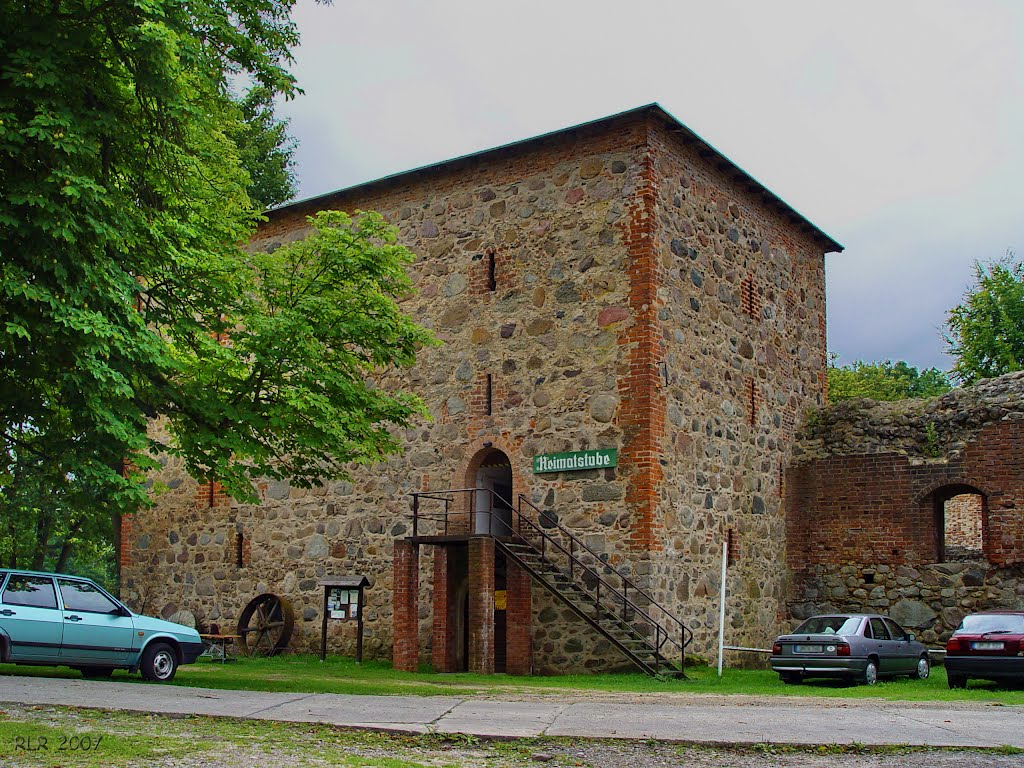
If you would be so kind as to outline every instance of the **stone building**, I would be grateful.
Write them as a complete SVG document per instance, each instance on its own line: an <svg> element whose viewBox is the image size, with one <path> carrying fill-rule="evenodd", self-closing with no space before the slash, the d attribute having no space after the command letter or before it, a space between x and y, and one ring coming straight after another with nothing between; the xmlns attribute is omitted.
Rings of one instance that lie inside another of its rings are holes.
<svg viewBox="0 0 1024 768"><path fill-rule="evenodd" d="M319 645L322 593L317 581L331 574L366 574L366 653L393 658L402 669L430 660L436 669L597 670L623 664L622 647L587 623L584 611L558 596L509 542L514 530L567 538L549 545L584 569L577 596L612 582L627 623L665 608L644 631L661 637L677 617L692 635L689 651L709 655L716 634L721 544L732 542L727 592L730 642L763 646L788 620L782 480L804 412L824 405L826 381L824 255L842 247L655 104L603 119L289 205L271 212L251 246L269 249L307 233L306 216L324 208L382 211L417 257L410 271L418 292L402 308L438 335L444 345L424 351L413 371L386 377L386 385L406 387L424 397L433 419L405 432L406 450L380 466L356 470L353 480L308 491L275 482L262 485L260 505L241 505L188 478L171 459L157 478L167 489L150 509L126 518L121 555L124 596L138 607L167 614L186 607L203 620L230 627L251 597L267 591L287 597L297 610L294 648L309 650ZM331 650L352 652L349 625L331 622Z"/></svg>
<svg viewBox="0 0 1024 768"><path fill-rule="evenodd" d="M1024 607L1024 446L1024 373L1016 373L953 391L938 398L885 403L863 400L843 402L817 414L805 427L786 477L788 560L794 580L790 606L795 617L837 610L883 612L918 632L925 643L944 642L968 611L988 609L1019 609Z"/></svg>

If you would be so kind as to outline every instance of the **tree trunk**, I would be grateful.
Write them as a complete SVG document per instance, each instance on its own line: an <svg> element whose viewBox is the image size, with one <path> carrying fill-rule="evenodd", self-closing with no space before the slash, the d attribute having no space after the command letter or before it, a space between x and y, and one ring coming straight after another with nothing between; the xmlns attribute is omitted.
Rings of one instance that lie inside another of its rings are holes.
<svg viewBox="0 0 1024 768"><path fill-rule="evenodd" d="M44 567L47 548L52 522L52 517L51 513L47 511L39 510L36 527L35 546L30 566L32 570L42 571Z"/></svg>
<svg viewBox="0 0 1024 768"><path fill-rule="evenodd" d="M81 527L81 522L75 522L66 535L63 543L55 566L53 571L60 572L64 572L66 568L67 562L70 557L73 547L73 539L78 533Z"/></svg>

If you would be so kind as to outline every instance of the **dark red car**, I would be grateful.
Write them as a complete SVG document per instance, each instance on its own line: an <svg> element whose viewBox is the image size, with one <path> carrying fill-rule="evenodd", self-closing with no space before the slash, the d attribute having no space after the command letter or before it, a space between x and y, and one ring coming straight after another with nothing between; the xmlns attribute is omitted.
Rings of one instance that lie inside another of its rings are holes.
<svg viewBox="0 0 1024 768"><path fill-rule="evenodd" d="M945 663L949 688L965 688L969 678L978 678L1002 682L1013 682L1024 685L1024 611L991 611L966 615L946 645L947 654Z"/></svg>

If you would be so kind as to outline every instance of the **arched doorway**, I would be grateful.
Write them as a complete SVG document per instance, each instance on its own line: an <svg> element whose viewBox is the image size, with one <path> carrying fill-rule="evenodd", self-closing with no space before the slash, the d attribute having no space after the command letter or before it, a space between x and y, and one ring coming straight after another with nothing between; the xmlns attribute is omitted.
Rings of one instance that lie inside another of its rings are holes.
<svg viewBox="0 0 1024 768"><path fill-rule="evenodd" d="M472 536L488 535L497 538L511 535L513 522L513 474L510 458L501 450L486 444L471 460L467 467L466 486L478 489L472 496L473 524ZM504 555L499 551L494 551L492 571L488 574L468 572L469 591L473 593L479 578L490 584L489 591L493 591L491 608L486 612L491 615L493 644L491 650L494 672L505 672L507 660L507 615L506 611L507 565ZM471 628L469 597L465 606L464 626Z"/></svg>
<svg viewBox="0 0 1024 768"><path fill-rule="evenodd" d="M511 462L505 453L495 448L485 448L470 462L468 482L470 486L482 490L474 495L474 534L490 534L496 536L506 535L511 532L512 520L513 482Z"/></svg>

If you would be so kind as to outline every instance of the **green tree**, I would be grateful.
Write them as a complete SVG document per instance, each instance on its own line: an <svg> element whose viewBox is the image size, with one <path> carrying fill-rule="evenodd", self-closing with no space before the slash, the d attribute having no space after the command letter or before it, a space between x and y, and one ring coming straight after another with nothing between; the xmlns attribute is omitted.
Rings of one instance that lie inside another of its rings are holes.
<svg viewBox="0 0 1024 768"><path fill-rule="evenodd" d="M58 562L64 543L100 526L112 537L108 511L132 510L147 501L142 472L154 465L153 450L178 452L198 478L217 477L238 498L253 498L251 477L288 475L301 485L344 474L344 461L374 459L394 448L387 427L404 424L421 412L417 400L375 389L367 382L378 370L411 363L415 348L430 338L400 313L394 298L410 290L402 268L409 257L377 216L319 218L313 242L265 255L243 250L259 214L246 190L254 180L242 165L237 137L245 131L243 111L228 84L244 78L269 98L295 94L295 82L286 69L297 35L290 16L293 0L0 0L0 250L0 521L9 562ZM156 417L165 417L173 439L165 445L153 443L146 429ZM60 510L59 520L48 526L46 510ZM72 531L73 513L91 517Z"/></svg>
<svg viewBox="0 0 1024 768"><path fill-rule="evenodd" d="M0 470L0 510L0 566L29 568L37 570L73 570L112 586L113 552L111 530L111 507L103 496L96 494L85 484L60 475L52 463L31 453L7 451L2 455L9 459Z"/></svg>
<svg viewBox="0 0 1024 768"><path fill-rule="evenodd" d="M947 332L944 336L950 352L955 359L953 374L962 383L969 384L984 378L989 378L1024 369L1024 267L1011 250L1004 257L986 264L975 262L975 283L965 294L963 301L949 311L947 319Z"/></svg>
<svg viewBox="0 0 1024 768"><path fill-rule="evenodd" d="M397 230L375 213L359 213L353 218L342 212L322 212L310 218L311 235L268 253L249 253L250 278L233 311L225 313L228 337L201 336L179 357L165 409L175 441L160 447L183 458L193 476L218 478L235 497L254 501L250 477L286 478L300 487L311 487L326 477L347 477L346 462L377 462L400 447L389 427L409 425L413 416L427 414L417 397L376 386L370 377L389 367L413 365L418 347L434 343L433 336L400 312L395 299L413 290L405 269L412 255L397 243Z"/></svg>
<svg viewBox="0 0 1024 768"><path fill-rule="evenodd" d="M297 191L295 182L293 157L295 149L295 143L288 133L288 121L276 118L274 111L274 93L266 87L254 87L237 102L243 117L237 131L231 134L238 150L241 165L249 173L250 181L247 187L248 194L254 205L262 211L282 204L294 197Z"/></svg>
<svg viewBox="0 0 1024 768"><path fill-rule="evenodd" d="M830 366L828 370L829 400L835 402L860 397L889 401L912 398L926 398L943 394L951 389L951 384L945 374L936 368L919 370L903 361L885 361L874 363L858 361L846 366Z"/></svg>

